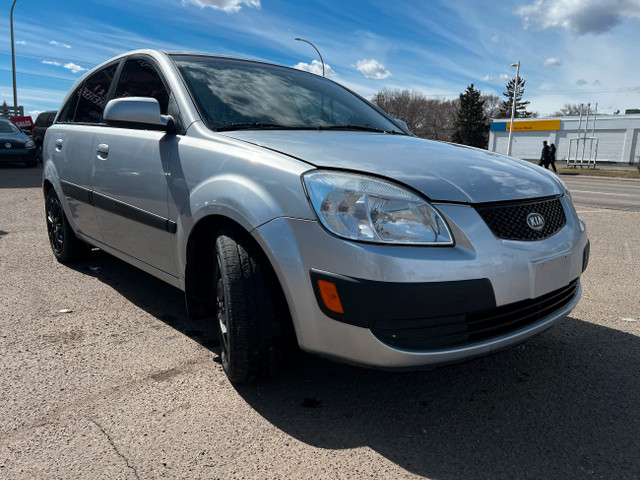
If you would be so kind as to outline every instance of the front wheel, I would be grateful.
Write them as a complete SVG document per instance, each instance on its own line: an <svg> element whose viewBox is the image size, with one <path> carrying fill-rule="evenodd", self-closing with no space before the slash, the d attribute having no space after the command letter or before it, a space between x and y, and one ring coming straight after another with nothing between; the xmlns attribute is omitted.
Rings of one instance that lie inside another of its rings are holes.
<svg viewBox="0 0 640 480"><path fill-rule="evenodd" d="M61 204L53 188L46 193L45 210L48 236L53 253L57 260L62 263L70 263L82 259L88 251L88 246L83 242L78 240L69 224Z"/></svg>
<svg viewBox="0 0 640 480"><path fill-rule="evenodd" d="M230 380L235 383L249 383L266 377L275 372L283 363L287 354L292 352L293 335L288 311L284 297L278 281L270 265L258 247L247 236L231 231L223 231L218 234L215 243L216 259L214 281L217 309L217 317L220 333L221 359L224 370Z"/></svg>

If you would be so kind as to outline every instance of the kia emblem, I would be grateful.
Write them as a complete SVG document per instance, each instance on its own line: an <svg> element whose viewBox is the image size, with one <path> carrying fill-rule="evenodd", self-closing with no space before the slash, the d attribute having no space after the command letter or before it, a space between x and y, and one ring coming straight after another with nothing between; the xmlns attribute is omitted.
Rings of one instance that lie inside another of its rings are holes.
<svg viewBox="0 0 640 480"><path fill-rule="evenodd" d="M535 212L529 214L526 218L527 225L532 229L536 231L539 231L543 229L545 225L545 218L540 214Z"/></svg>
<svg viewBox="0 0 640 480"><path fill-rule="evenodd" d="M5 143L5 148L9 149L13 146L12 145L11 143Z"/></svg>

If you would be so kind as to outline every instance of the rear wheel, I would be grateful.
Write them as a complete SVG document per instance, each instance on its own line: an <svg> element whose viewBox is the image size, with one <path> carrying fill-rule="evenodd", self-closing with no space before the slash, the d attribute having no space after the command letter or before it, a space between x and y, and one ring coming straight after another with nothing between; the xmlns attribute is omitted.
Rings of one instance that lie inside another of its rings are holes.
<svg viewBox="0 0 640 480"><path fill-rule="evenodd" d="M53 188L51 188L46 195L46 203L45 208L48 236L53 253L57 260L62 263L71 263L80 260L85 256L89 249L88 245L77 239L68 222L61 204Z"/></svg>
<svg viewBox="0 0 640 480"><path fill-rule="evenodd" d="M277 279L267 260L252 240L241 234L231 231L221 231L215 241L216 260L214 276L214 285L217 307L217 317L220 333L221 360L225 372L230 380L235 383L248 383L267 377L278 369L291 351L293 336L287 306Z"/></svg>

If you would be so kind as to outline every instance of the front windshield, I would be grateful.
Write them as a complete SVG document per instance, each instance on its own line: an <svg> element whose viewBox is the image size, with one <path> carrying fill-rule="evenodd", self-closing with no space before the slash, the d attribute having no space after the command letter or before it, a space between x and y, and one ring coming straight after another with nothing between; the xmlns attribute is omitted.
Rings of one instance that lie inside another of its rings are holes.
<svg viewBox="0 0 640 480"><path fill-rule="evenodd" d="M180 71L202 117L209 128L215 130L229 130L254 128L319 129L350 129L406 133L365 102L342 87L324 78L290 68L241 60L191 55L173 55L173 60Z"/></svg>
<svg viewBox="0 0 640 480"><path fill-rule="evenodd" d="M8 121L0 121L0 133L5 134L12 134L21 133L21 132L12 122Z"/></svg>

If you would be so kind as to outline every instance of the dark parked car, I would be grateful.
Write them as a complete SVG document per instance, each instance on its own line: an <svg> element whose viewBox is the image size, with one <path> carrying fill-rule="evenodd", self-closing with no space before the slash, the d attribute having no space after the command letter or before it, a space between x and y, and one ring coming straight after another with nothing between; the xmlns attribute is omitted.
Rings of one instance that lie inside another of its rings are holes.
<svg viewBox="0 0 640 480"><path fill-rule="evenodd" d="M27 167L35 167L37 163L35 144L32 139L28 136L8 119L4 118L0 118L0 163L9 162L24 162Z"/></svg>
<svg viewBox="0 0 640 480"><path fill-rule="evenodd" d="M42 161L42 147L45 134L47 129L53 122L58 111L46 111L40 113L37 117L34 125L31 132L32 138L36 146L37 152L37 156L38 160Z"/></svg>

